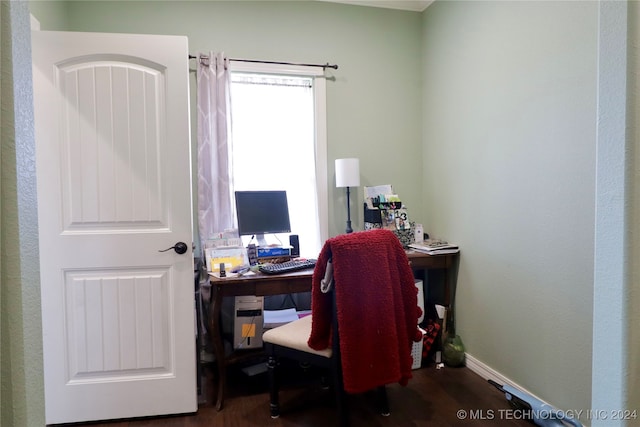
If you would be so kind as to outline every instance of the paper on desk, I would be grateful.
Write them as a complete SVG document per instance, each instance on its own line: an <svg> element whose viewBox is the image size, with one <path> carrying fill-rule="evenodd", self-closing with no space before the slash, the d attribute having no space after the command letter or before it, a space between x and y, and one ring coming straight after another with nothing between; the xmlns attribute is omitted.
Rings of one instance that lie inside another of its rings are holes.
<svg viewBox="0 0 640 427"><path fill-rule="evenodd" d="M256 274L252 271L248 271L242 274L227 272L225 277L221 277L219 271L215 271L217 272L207 272L210 276L223 279L227 278L231 278L243 276L251 276Z"/></svg>
<svg viewBox="0 0 640 427"><path fill-rule="evenodd" d="M289 309L275 310L264 310L264 328L274 328L293 321L298 320L299 317L294 307Z"/></svg>

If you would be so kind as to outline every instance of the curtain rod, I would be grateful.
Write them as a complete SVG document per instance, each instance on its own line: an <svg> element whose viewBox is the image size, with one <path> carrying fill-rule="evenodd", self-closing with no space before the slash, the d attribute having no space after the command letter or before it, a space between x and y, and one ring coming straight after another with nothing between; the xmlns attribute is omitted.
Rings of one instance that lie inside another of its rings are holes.
<svg viewBox="0 0 640 427"><path fill-rule="evenodd" d="M273 64L282 65L306 66L313 67L319 67L325 69L330 68L335 70L339 69L337 64L328 64L330 63L322 64L316 64L294 63L287 62L267 61L258 60L240 59L231 59L230 57L229 61L255 63ZM189 55L189 59L197 59L198 57L194 55ZM209 59L208 56L203 55L202 58Z"/></svg>

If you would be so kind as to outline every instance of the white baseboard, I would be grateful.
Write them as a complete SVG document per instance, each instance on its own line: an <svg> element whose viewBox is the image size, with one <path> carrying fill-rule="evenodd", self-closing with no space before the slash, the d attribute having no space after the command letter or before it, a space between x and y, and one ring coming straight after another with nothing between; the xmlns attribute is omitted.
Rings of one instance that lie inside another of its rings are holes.
<svg viewBox="0 0 640 427"><path fill-rule="evenodd" d="M501 385L507 384L524 392L534 397L539 400L544 401L518 384L508 378L468 353L465 354L466 367L486 380L492 380Z"/></svg>
<svg viewBox="0 0 640 427"><path fill-rule="evenodd" d="M552 407L554 406L545 401L500 373L468 353L465 353L465 366L485 380L492 380L501 385L508 385L524 392ZM584 427L589 427L590 424L583 424Z"/></svg>

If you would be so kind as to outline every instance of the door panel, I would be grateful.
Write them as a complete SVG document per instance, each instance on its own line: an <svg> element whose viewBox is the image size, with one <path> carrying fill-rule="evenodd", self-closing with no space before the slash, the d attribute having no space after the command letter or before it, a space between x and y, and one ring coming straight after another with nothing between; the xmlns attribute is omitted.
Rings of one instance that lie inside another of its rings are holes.
<svg viewBox="0 0 640 427"><path fill-rule="evenodd" d="M94 382L117 377L121 379L158 376L169 374L174 371L169 344L171 342L167 285L167 270L148 270L134 271L68 271L65 275L66 306L70 308L67 317L67 336L66 351L69 356L69 383Z"/></svg>
<svg viewBox="0 0 640 427"><path fill-rule="evenodd" d="M88 63L73 61L58 66L58 83L63 101L61 132L69 136L62 140L63 160L63 181L69 182L70 186L64 186L65 224L82 227L97 225L101 227L125 226L131 228L166 226L166 219L161 216L167 213L166 200L162 199L159 163L163 122L166 109L164 97L165 79L159 64L140 64L133 58L114 59L112 55L93 55ZM134 62L122 62L127 59Z"/></svg>
<svg viewBox="0 0 640 427"><path fill-rule="evenodd" d="M33 48L41 283L45 380L46 421L50 424L192 412L197 410L193 297L193 259L191 249L181 255L173 251L159 252L182 240L191 248L191 183L188 96L188 50L186 37L33 31Z"/></svg>

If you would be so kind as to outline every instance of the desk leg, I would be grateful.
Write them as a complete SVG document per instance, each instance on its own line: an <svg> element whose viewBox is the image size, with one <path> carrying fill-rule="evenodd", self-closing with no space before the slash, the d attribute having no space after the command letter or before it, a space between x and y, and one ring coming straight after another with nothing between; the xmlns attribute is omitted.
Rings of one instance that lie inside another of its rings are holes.
<svg viewBox="0 0 640 427"><path fill-rule="evenodd" d="M212 288L213 294L213 308L211 311L209 322L213 342L214 350L218 372L218 378L217 397L216 410L219 411L222 409L224 398L224 393L226 382L226 368L224 346L221 333L220 319L222 303L222 298L214 285Z"/></svg>
<svg viewBox="0 0 640 427"><path fill-rule="evenodd" d="M447 331L450 331L452 324L453 312L453 308L451 304L451 299L450 276L450 269L446 269L444 272L444 304L446 308L446 317L443 321Z"/></svg>
<svg viewBox="0 0 640 427"><path fill-rule="evenodd" d="M451 308L451 296L449 270L444 270L444 302L445 308L446 306L449 311Z"/></svg>
<svg viewBox="0 0 640 427"><path fill-rule="evenodd" d="M454 254L451 260L451 264L445 271L444 286L445 284L445 304L448 309L447 322L448 329L455 335L455 298L457 277L459 258L459 254Z"/></svg>

